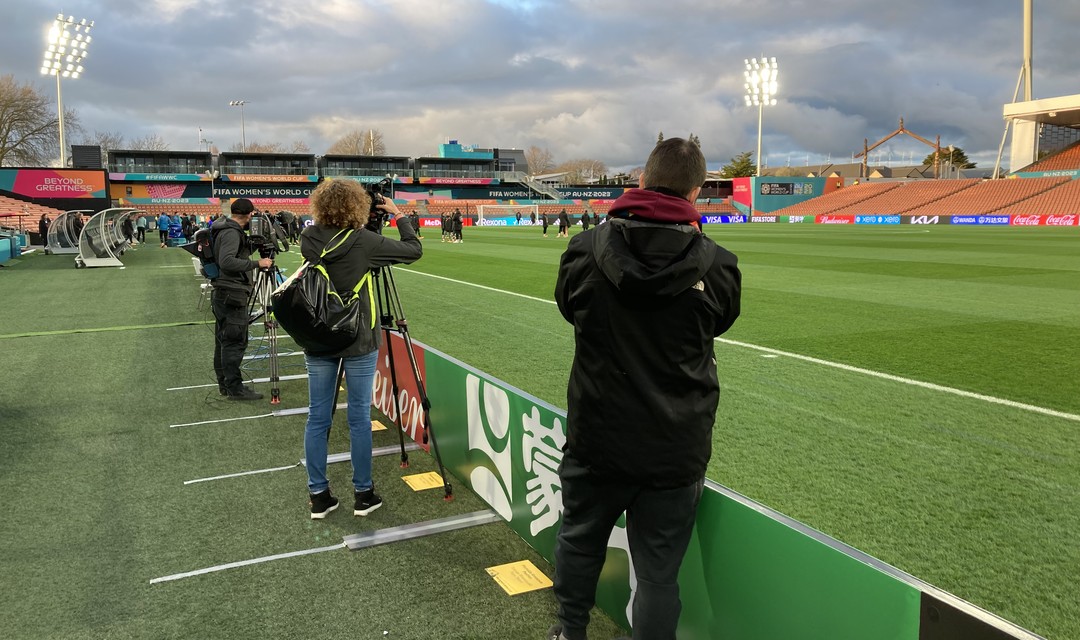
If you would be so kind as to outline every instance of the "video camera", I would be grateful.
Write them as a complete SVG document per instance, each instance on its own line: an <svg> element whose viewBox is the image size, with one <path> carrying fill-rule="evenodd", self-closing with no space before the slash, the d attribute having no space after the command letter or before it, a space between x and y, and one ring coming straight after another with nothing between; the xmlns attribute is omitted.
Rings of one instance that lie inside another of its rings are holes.
<svg viewBox="0 0 1080 640"><path fill-rule="evenodd" d="M266 214L262 212L257 212L252 215L248 227L248 242L253 250L257 250L261 258L272 258L279 252L288 251L287 235L278 223Z"/></svg>
<svg viewBox="0 0 1080 640"><path fill-rule="evenodd" d="M363 185L371 200L369 215L369 219L365 227L369 230L375 233L381 234L384 226L388 223L392 216L391 213L378 208L378 205L384 204L386 199L386 194L392 182L391 178L387 177L374 183L369 183Z"/></svg>

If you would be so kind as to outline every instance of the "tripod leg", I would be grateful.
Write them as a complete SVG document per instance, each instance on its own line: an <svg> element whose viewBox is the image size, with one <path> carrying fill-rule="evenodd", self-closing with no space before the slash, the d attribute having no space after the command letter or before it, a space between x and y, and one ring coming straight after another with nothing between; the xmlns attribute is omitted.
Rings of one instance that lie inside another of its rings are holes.
<svg viewBox="0 0 1080 640"><path fill-rule="evenodd" d="M331 425L327 432L327 439L329 442L330 433L332 429L333 418L336 413L339 398L345 375L345 363L344 358L339 360L336 382L333 401L331 407Z"/></svg>
<svg viewBox="0 0 1080 640"><path fill-rule="evenodd" d="M408 328L408 323L400 304L400 299L397 294L392 272L389 267L384 267L387 299L389 308L396 311L396 328L404 340L407 355L417 389L423 413L424 433L424 443L430 441L432 450L435 456L444 487L444 501L453 501L453 494L452 485L448 482L447 477L430 418L430 412L431 404L414 354L412 341ZM395 402L396 400L396 385L395 387ZM390 364L393 365L393 357Z"/></svg>
<svg viewBox="0 0 1080 640"><path fill-rule="evenodd" d="M263 283L264 287L262 291L264 320L264 325L269 346L269 376L271 384L271 405L280 405L279 368L277 346L277 325L276 320L273 316L270 298L273 283L277 281L278 268L274 267L266 272L266 279Z"/></svg>
<svg viewBox="0 0 1080 640"><path fill-rule="evenodd" d="M395 414L394 421L398 428L400 447L401 468L409 468L409 463L408 454L405 449L405 441L404 437L405 425L400 404L400 391L397 383L396 370L396 364L391 339L391 329L386 325L383 326L384 338L384 342L387 348L390 372L393 404ZM426 443L426 431L425 433L425 445Z"/></svg>

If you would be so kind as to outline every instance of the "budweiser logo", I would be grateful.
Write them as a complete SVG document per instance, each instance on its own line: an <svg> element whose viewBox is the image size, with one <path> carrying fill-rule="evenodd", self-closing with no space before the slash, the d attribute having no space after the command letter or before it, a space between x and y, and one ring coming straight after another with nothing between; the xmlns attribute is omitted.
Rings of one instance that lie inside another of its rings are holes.
<svg viewBox="0 0 1080 640"><path fill-rule="evenodd" d="M1027 226L1038 226L1040 223L1040 215L1035 215L1021 216L1017 215L1012 217L1011 222L1012 225Z"/></svg>
<svg viewBox="0 0 1080 640"><path fill-rule="evenodd" d="M818 224L852 224L854 220L850 217L822 215L818 219Z"/></svg>
<svg viewBox="0 0 1080 640"><path fill-rule="evenodd" d="M1058 216L1050 215L1046 217L1045 222L1046 225L1061 226L1077 226L1080 216L1073 214L1075 215L1064 215Z"/></svg>

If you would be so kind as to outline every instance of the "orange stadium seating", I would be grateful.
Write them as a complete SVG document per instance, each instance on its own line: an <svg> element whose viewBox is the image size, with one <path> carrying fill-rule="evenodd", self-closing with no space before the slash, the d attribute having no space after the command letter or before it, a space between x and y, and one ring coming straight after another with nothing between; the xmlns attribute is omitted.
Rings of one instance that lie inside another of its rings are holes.
<svg viewBox="0 0 1080 640"><path fill-rule="evenodd" d="M1070 180L1066 177L1054 177L1050 178L1017 178L986 181L943 198L909 210L905 214L916 215L983 214L992 212L1044 192Z"/></svg>
<svg viewBox="0 0 1080 640"><path fill-rule="evenodd" d="M725 214L729 215L738 214L739 212L734 206L725 200L722 202L714 202L706 204L696 203L695 207L698 212L704 214Z"/></svg>
<svg viewBox="0 0 1080 640"><path fill-rule="evenodd" d="M897 188L900 183L892 182L872 182L843 188L812 199L771 212L769 215L809 215L830 214L836 211L878 196L886 192Z"/></svg>
<svg viewBox="0 0 1080 640"><path fill-rule="evenodd" d="M912 182L899 183L897 188L888 190L882 194L831 212L836 214L877 215L900 214L969 188L979 183L979 179L966 179L962 180L923 180Z"/></svg>
<svg viewBox="0 0 1080 640"><path fill-rule="evenodd" d="M1080 180L1069 180L1068 182L1037 195L993 211L993 213L1021 215L1047 215L1080 214Z"/></svg>
<svg viewBox="0 0 1080 640"><path fill-rule="evenodd" d="M38 219L43 212L51 218L63 212L63 210L48 207L4 196L0 196L0 216L32 216Z"/></svg>
<svg viewBox="0 0 1080 640"><path fill-rule="evenodd" d="M1073 170L1080 169L1080 142L1077 142L1054 154L1036 162L1020 170L1022 172L1034 172L1068 170Z"/></svg>

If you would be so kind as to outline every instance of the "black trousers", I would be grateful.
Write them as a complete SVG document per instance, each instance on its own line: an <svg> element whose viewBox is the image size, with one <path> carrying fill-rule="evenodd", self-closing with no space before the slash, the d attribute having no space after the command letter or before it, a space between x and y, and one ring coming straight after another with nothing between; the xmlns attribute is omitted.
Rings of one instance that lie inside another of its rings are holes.
<svg viewBox="0 0 1080 640"><path fill-rule="evenodd" d="M705 479L691 485L670 489L658 489L599 478L592 474L567 451L560 465L559 474L562 486L563 520L556 542L554 591L558 602L558 618L563 627L563 634L571 640L584 639L611 532L619 516L625 511L630 552L637 583L632 608L633 639L638 640L674 640L681 608L677 579L682 561L689 544Z"/></svg>
<svg viewBox="0 0 1080 640"><path fill-rule="evenodd" d="M215 288L212 292L211 305L216 320L215 331L214 369L218 385L230 393L242 391L243 385L241 367L248 340L248 295L242 292Z"/></svg>

